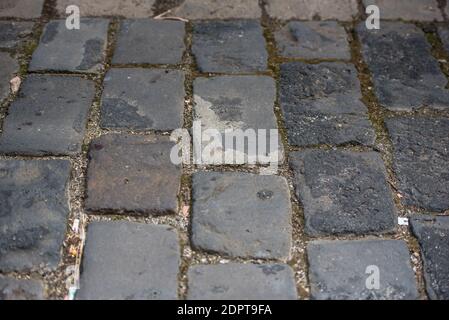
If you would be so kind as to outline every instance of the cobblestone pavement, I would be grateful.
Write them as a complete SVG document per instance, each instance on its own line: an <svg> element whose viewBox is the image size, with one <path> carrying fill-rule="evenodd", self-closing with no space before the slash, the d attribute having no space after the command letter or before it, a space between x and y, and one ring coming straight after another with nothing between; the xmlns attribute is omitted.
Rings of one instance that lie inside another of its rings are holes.
<svg viewBox="0 0 449 320"><path fill-rule="evenodd" d="M0 299L72 299L73 288L79 286L76 299L449 299L449 22L447 1L427 0L176 0L0 0ZM260 175L262 165L177 165L170 162L171 130L190 127L198 118L206 127L222 129L237 124L242 127L279 129L284 154L277 175ZM376 3L381 9L381 29L375 31L364 28L365 6ZM65 29L65 7L70 4L81 6L81 31ZM375 274L379 274L379 287L372 286Z"/></svg>

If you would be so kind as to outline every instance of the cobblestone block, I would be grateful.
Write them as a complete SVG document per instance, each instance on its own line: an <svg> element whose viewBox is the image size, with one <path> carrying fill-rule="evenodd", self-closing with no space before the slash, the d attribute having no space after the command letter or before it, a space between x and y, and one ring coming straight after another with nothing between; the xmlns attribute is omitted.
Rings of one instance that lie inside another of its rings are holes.
<svg viewBox="0 0 449 320"><path fill-rule="evenodd" d="M370 5L375 5L379 7L381 19L395 19L419 21L442 21L443 19L442 15L438 6L437 0L363 0L363 3L366 7Z"/></svg>
<svg viewBox="0 0 449 320"><path fill-rule="evenodd" d="M11 57L8 53L4 52L0 52L0 102L8 96L10 92L10 81L13 77L15 73L19 70L19 66L16 60Z"/></svg>
<svg viewBox="0 0 449 320"><path fill-rule="evenodd" d="M198 19L257 19L261 17L261 10L259 6L258 0L248 0L244 1L238 0L229 0L225 1L217 0L186 0L177 8L173 10L173 15L175 16L193 20Z"/></svg>
<svg viewBox="0 0 449 320"><path fill-rule="evenodd" d="M94 1L90 0L57 0L57 4L56 8L60 15L66 15L66 8L70 5L77 5L80 9L82 16L121 16L129 18L147 18L153 16L152 7L156 0L98 0Z"/></svg>
<svg viewBox="0 0 449 320"><path fill-rule="evenodd" d="M40 17L42 12L43 6L45 0L2 0L0 4L0 17L9 17L29 19L38 18Z"/></svg>
<svg viewBox="0 0 449 320"><path fill-rule="evenodd" d="M13 278L5 277L0 275L0 300L44 300L44 287L42 281L33 280L29 279L23 280L18 280Z"/></svg>
<svg viewBox="0 0 449 320"><path fill-rule="evenodd" d="M9 49L17 47L23 41L32 33L32 29L34 24L33 22L27 22L5 21L0 21L0 48L5 48Z"/></svg>

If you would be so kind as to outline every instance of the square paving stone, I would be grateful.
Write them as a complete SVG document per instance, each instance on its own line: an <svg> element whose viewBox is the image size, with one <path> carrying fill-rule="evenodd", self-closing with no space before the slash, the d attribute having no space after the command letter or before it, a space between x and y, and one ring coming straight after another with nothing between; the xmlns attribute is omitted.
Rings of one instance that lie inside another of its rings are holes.
<svg viewBox="0 0 449 320"><path fill-rule="evenodd" d="M11 57L9 53L4 52L0 52L0 102L8 96L10 92L10 81L14 76L14 75L19 69L19 65L17 61Z"/></svg>
<svg viewBox="0 0 449 320"><path fill-rule="evenodd" d="M45 27L39 45L33 54L29 69L31 71L51 70L58 71L85 72L91 73L100 71L105 58L105 53L107 45L107 38L109 21L104 19L81 19L80 30L70 30L65 27L65 20L54 20L49 22Z"/></svg>
<svg viewBox="0 0 449 320"><path fill-rule="evenodd" d="M88 230L83 258L79 290L76 298L80 300L170 300L177 299L178 276L180 261L180 249L177 231L169 226L159 225L149 225L130 222L94 222L88 225Z"/></svg>
<svg viewBox="0 0 449 320"><path fill-rule="evenodd" d="M333 20L350 21L358 15L358 5L357 0L266 0L266 9L269 16L283 20L295 19L306 20Z"/></svg>
<svg viewBox="0 0 449 320"><path fill-rule="evenodd" d="M184 38L185 34L185 23L178 21L139 19L135 20L126 20L121 23L120 29L113 59L113 64L178 64L182 62L183 54L185 50Z"/></svg>
<svg viewBox="0 0 449 320"><path fill-rule="evenodd" d="M406 20L429 21L442 21L443 18L439 8L437 0L363 0L364 6L375 5L379 7L381 19L397 19Z"/></svg>
<svg viewBox="0 0 449 320"><path fill-rule="evenodd" d="M184 89L184 75L181 71L175 70L153 70L137 68L122 68L118 69L111 69L107 74L104 80L104 88L101 105L101 126L107 128L124 128L136 130L145 130L149 129L158 130L170 130L181 128L183 124L183 116L185 92Z"/></svg>
<svg viewBox="0 0 449 320"><path fill-rule="evenodd" d="M40 17L42 12L43 6L45 0L1 0L0 5L0 17L10 17L30 19Z"/></svg>
<svg viewBox="0 0 449 320"><path fill-rule="evenodd" d="M267 161L260 157L256 157L259 151L262 156L270 155L273 161L277 152L278 161L283 160L283 152L282 143L279 136L276 147L271 144L271 129L277 130L277 121L273 110L276 97L276 85L272 78L265 76L221 76L209 78L197 78L194 82L194 98L195 102L194 113L194 120L201 122L203 146L202 162L211 163L216 157L228 164L239 164L239 162L252 163ZM237 149L237 143L233 143L230 149L226 147L226 129L236 133L238 129L244 131L249 129L254 130L256 135L261 132L260 129L266 130L265 143L261 139L253 142L246 142L244 146L244 161L234 161L233 154L242 151ZM209 148L207 131L212 129L218 130L222 136L221 146L217 145L216 154L207 153L205 149ZM254 150L250 148L249 143L255 143ZM260 147L265 148L265 153Z"/></svg>
<svg viewBox="0 0 449 320"><path fill-rule="evenodd" d="M66 15L66 7L70 5L76 5L80 8L81 16L121 16L131 18L147 18L152 16L152 7L156 0L94 0L96 1L88 0L57 0L56 9L60 15Z"/></svg>
<svg viewBox="0 0 449 320"><path fill-rule="evenodd" d="M195 56L198 67L201 72L208 73L247 73L267 70L267 63L268 55L265 46L265 41L262 28L258 21L254 20L237 20L235 21L219 21L199 22L194 24L192 52Z"/></svg>
<svg viewBox="0 0 449 320"><path fill-rule="evenodd" d="M393 162L394 170L399 182L399 190L403 196L402 200L405 205L415 206L432 211L443 212L449 208L449 119L441 118L394 118L386 120L386 124L393 143L394 151L394 157Z"/></svg>
<svg viewBox="0 0 449 320"><path fill-rule="evenodd" d="M284 118L288 136L289 143L296 146L306 146L323 144L338 145L350 143L371 146L375 141L375 133L368 118L366 106L361 101L362 96L356 69L352 65L344 63L331 63L307 64L300 62L289 62L281 65L280 92L280 103Z"/></svg>
<svg viewBox="0 0 449 320"><path fill-rule="evenodd" d="M70 172L70 162L66 160L0 160L0 271L4 272L33 270L47 268L52 270L56 269L60 260L60 253L66 230L67 217L69 212L67 191Z"/></svg>
<svg viewBox="0 0 449 320"><path fill-rule="evenodd" d="M34 23L32 22L27 22L5 21L0 21L0 48L6 48L10 49L15 47L19 45L19 43L23 42L32 32L33 27Z"/></svg>
<svg viewBox="0 0 449 320"><path fill-rule="evenodd" d="M171 150L175 144L169 141L168 137L141 136L113 134L107 134L91 142L89 157L90 161L88 166L86 207L88 211L98 213L114 213L159 214L176 213L178 205L177 195L180 188L181 168L172 163L170 157Z"/></svg>
<svg viewBox="0 0 449 320"><path fill-rule="evenodd" d="M412 217L411 222L411 226L414 234L418 239L421 249L421 253L424 263L424 273L428 296L432 299L449 300L449 216L436 216L424 215Z"/></svg>
<svg viewBox="0 0 449 320"><path fill-rule="evenodd" d="M362 51L365 61L373 76L374 90L378 100L381 105L393 111L410 111L424 106L437 109L444 109L449 107L449 90L445 89L447 79L440 69L438 62L431 54L431 46L427 41L424 33L414 25L400 22L382 22L381 30L367 30L365 24L361 23L356 29L362 43Z"/></svg>
<svg viewBox="0 0 449 320"><path fill-rule="evenodd" d="M188 273L189 285L187 300L297 300L296 284L293 271L288 265L282 264L261 264L263 265L249 264L230 263L228 264L206 265L197 265L190 268Z"/></svg>
<svg viewBox="0 0 449 320"><path fill-rule="evenodd" d="M257 19L261 17L261 11L258 0L247 0L243 1L239 0L229 0L225 1L219 0L185 0L179 7L174 9L172 14L177 17L181 17L192 20L199 19L203 20L206 19Z"/></svg>
<svg viewBox="0 0 449 320"><path fill-rule="evenodd" d="M235 257L285 259L289 258L291 243L291 217L292 213L289 190L285 178L277 176L262 176L244 173L235 173L201 172L193 175L193 205L192 228L192 244L196 249L216 252Z"/></svg>
<svg viewBox="0 0 449 320"><path fill-rule="evenodd" d="M346 32L343 26L334 21L309 21L305 22L299 21L291 21L280 30L275 33L275 37L280 55L291 58L314 59L335 59L350 60L351 56Z"/></svg>
<svg viewBox="0 0 449 320"><path fill-rule="evenodd" d="M29 279L20 280L12 278L6 277L0 275L0 301L5 300L44 300L44 287L42 281L40 281Z"/></svg>
<svg viewBox="0 0 449 320"><path fill-rule="evenodd" d="M320 300L411 300L419 297L416 285L416 280L410 264L410 254L405 242L397 240L366 240L362 241L315 241L310 243L307 248L307 252L309 264L309 275L311 290L311 298ZM379 289L367 287L368 278L377 275L370 270L374 267L378 271L379 279Z"/></svg>
<svg viewBox="0 0 449 320"><path fill-rule="evenodd" d="M392 231L395 226L395 210L391 193L386 180L386 171L382 160L379 154L372 152L365 152L361 153L342 151L309 150L311 151L295 152L290 155L290 163L295 175L294 183L297 195L303 205L306 223L305 229L307 233L314 236L327 235L355 234L360 235Z"/></svg>
<svg viewBox="0 0 449 320"><path fill-rule="evenodd" d="M95 94L95 82L78 77L43 75L29 75L22 85L18 98L11 105L3 126L3 132L0 138L0 152L8 154L37 155L71 155L80 153L87 120L88 112Z"/></svg>

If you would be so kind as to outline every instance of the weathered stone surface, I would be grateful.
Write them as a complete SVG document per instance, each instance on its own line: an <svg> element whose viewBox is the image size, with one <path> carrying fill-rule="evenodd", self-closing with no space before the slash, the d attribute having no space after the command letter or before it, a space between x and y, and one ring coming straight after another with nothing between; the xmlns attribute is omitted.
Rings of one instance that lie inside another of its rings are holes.
<svg viewBox="0 0 449 320"><path fill-rule="evenodd" d="M5 277L0 275L0 300L44 300L44 287L42 281L39 281L30 279L22 280L18 280L13 278Z"/></svg>
<svg viewBox="0 0 449 320"><path fill-rule="evenodd" d="M430 21L442 21L443 19L442 15L438 6L437 0L363 0L363 3L366 7L370 5L375 5L379 7L381 19L396 19L407 20Z"/></svg>
<svg viewBox="0 0 449 320"><path fill-rule="evenodd" d="M193 175L193 206L192 229L192 243L195 248L226 254L230 256L285 259L289 257L291 244L291 210L290 197L287 183L284 178L277 176L262 176L244 173L230 173L200 172Z"/></svg>
<svg viewBox="0 0 449 320"><path fill-rule="evenodd" d="M86 209L91 212L108 213L161 214L177 212L177 196L180 186L181 168L172 164L170 157L171 148L175 145L166 137L140 136L113 134L109 134L92 141L89 156L90 160L88 171Z"/></svg>
<svg viewBox="0 0 449 320"><path fill-rule="evenodd" d="M307 20L334 20L351 21L358 13L358 7L357 0L267 0L266 3L267 3L266 7L268 14L272 17L284 20L294 19Z"/></svg>
<svg viewBox="0 0 449 320"><path fill-rule="evenodd" d="M438 34L447 53L449 53L449 27L447 26L438 26L437 31L438 29Z"/></svg>
<svg viewBox="0 0 449 320"><path fill-rule="evenodd" d="M441 118L394 118L386 120L386 124L391 137L394 149L394 158L393 160L394 170L399 181L399 190L403 196L402 200L405 205L417 206L428 210L443 212L449 208L449 119Z"/></svg>
<svg viewBox="0 0 449 320"><path fill-rule="evenodd" d="M104 81L104 89L102 99L101 114L101 126L108 128L126 128L136 130L144 130L148 129L161 130L170 130L181 128L183 124L184 99L185 95L184 86L184 75L181 71L175 70L165 70L134 68L120 68L118 69L111 69L107 74Z"/></svg>
<svg viewBox="0 0 449 320"><path fill-rule="evenodd" d="M15 73L19 70L19 66L16 60L11 57L8 53L4 52L0 52L0 102L8 96L10 92L10 81L13 77Z"/></svg>
<svg viewBox="0 0 449 320"><path fill-rule="evenodd" d="M81 19L80 30L70 30L66 28L65 20L55 20L51 21L46 25L38 47L33 54L29 69L31 71L47 70L81 72L97 72L102 68L102 64L104 60L107 43L107 37L109 21L104 19Z"/></svg>
<svg viewBox="0 0 449 320"><path fill-rule="evenodd" d="M281 141L273 135L274 141L278 140L278 145L270 145L270 129L277 129L276 117L273 110L276 97L276 85L272 78L264 76L221 76L210 78L197 78L194 82L194 98L195 102L194 113L194 119L201 122L204 143L202 157L202 163L213 163L216 157L230 164L255 163L262 159L256 158L258 149L252 150L249 146L245 145L243 160L229 163L227 159L232 159L233 152L238 151L236 142L227 147L225 134L226 130L243 130L252 129L257 134L261 128L267 131L264 156L269 153L274 160L277 152L278 161L282 159L283 150ZM212 148L208 143L209 139L206 130L218 130L222 135L224 141L220 141L222 145L217 147L214 154L205 151ZM252 143L260 147L264 144L260 139Z"/></svg>
<svg viewBox="0 0 449 320"><path fill-rule="evenodd" d="M246 73L260 71L265 71L267 68L267 61L268 55L265 46L265 41L262 28L258 21L254 20L240 20L236 21L219 21L199 22L194 24L192 52L195 56L198 67L201 72L230 73Z"/></svg>
<svg viewBox="0 0 449 320"><path fill-rule="evenodd" d="M323 144L336 145L349 143L367 145L373 145L375 141L375 133L368 119L366 106L360 101L362 97L356 69L352 65L343 63L331 63L307 64L300 62L289 62L281 65L280 94L280 102L283 113L288 134L289 143L298 146L303 146Z"/></svg>
<svg viewBox="0 0 449 320"><path fill-rule="evenodd" d="M57 0L57 4L56 8L60 15L66 15L66 7L70 5L77 5L80 9L82 16L121 16L131 18L147 18L152 16L152 7L156 0L98 0L94 1L90 0Z"/></svg>
<svg viewBox="0 0 449 320"><path fill-rule="evenodd" d="M247 0L243 1L239 0L229 0L225 1L219 0L210 0L206 1L202 0L186 0L177 8L173 10L173 16L182 17L188 19L257 19L261 17L261 10L259 6L258 0Z"/></svg>
<svg viewBox="0 0 449 320"><path fill-rule="evenodd" d="M382 22L381 30L367 30L365 24L361 23L357 29L358 34L362 43L362 51L365 61L373 76L374 87L379 103L388 109L396 111L403 110L408 111L425 106L437 109L443 109L449 107L449 91L445 89L447 79L440 69L437 60L432 57L430 44L426 40L424 33L413 24L394 22Z"/></svg>
<svg viewBox="0 0 449 320"><path fill-rule="evenodd" d="M295 280L292 269L288 265L280 264L266 264L260 265L252 264L248 264L228 263L230 264L208 265L197 265L190 268L188 273L189 287L187 299L192 300L296 300L297 296Z"/></svg>
<svg viewBox="0 0 449 320"><path fill-rule="evenodd" d="M424 261L424 273L428 296L432 299L449 300L449 216L435 216L425 215L423 216L416 216L411 219L411 224L413 232L418 239L420 244L422 257Z"/></svg>
<svg viewBox="0 0 449 320"><path fill-rule="evenodd" d="M60 253L66 229L66 222L68 211L67 186L70 174L70 162L66 160L0 160L0 271L6 272L11 271L23 271L32 269L43 268L55 269L60 261Z"/></svg>
<svg viewBox="0 0 449 320"><path fill-rule="evenodd" d="M136 20L126 20L122 22L113 58L113 63L118 64L178 64L182 62L182 58L185 48L184 40L185 32L185 26L184 22L177 21L161 20L138 19Z"/></svg>
<svg viewBox="0 0 449 320"><path fill-rule="evenodd" d="M162 300L177 299L177 279L180 260L180 249L177 231L168 226L158 225L150 225L128 222L94 222L88 225L87 239L83 257L80 289L77 295L78 300Z"/></svg>
<svg viewBox="0 0 449 320"><path fill-rule="evenodd" d="M10 17L30 19L40 17L42 12L43 6L45 0L2 0L0 3L0 17Z"/></svg>
<svg viewBox="0 0 449 320"><path fill-rule="evenodd" d="M68 155L75 154L80 152L86 125L88 112L95 94L95 85L92 81L76 77L44 75L31 75L23 82L18 98L11 105L3 127L3 132L0 138L0 152L10 154L37 155Z"/></svg>
<svg viewBox="0 0 449 320"><path fill-rule="evenodd" d="M367 240L363 241L314 241L309 244L307 250L309 265L309 275L312 299L326 300L330 299L337 300L345 299L352 300L409 300L418 298L418 294L415 277L410 264L410 255L405 241L391 240ZM379 272L379 289L369 289L366 284L370 276L374 275L372 270L367 269L371 266L377 267Z"/></svg>
<svg viewBox="0 0 449 320"><path fill-rule="evenodd" d="M395 209L391 194L387 184L385 168L381 158L377 153L371 152L360 153L341 151L310 150L290 154L290 163L295 175L294 182L297 194L303 205L306 223L305 230L310 235L366 234L387 232L393 230L395 226Z"/></svg>
<svg viewBox="0 0 449 320"><path fill-rule="evenodd" d="M350 60L351 56L346 32L343 26L334 21L309 21L305 22L299 21L291 21L281 29L275 33L275 38L277 43L277 47L280 54L285 57L308 59L337 59Z"/></svg>
<svg viewBox="0 0 449 320"><path fill-rule="evenodd" d="M0 21L0 48L13 48L17 46L21 42L25 40L27 36L31 34L34 23L32 22L27 22L5 21Z"/></svg>

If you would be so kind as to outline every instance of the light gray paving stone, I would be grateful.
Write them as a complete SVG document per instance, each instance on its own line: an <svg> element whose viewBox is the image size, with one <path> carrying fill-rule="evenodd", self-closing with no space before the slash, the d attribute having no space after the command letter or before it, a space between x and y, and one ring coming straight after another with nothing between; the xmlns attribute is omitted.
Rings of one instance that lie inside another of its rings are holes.
<svg viewBox="0 0 449 320"><path fill-rule="evenodd" d="M273 110L276 97L276 85L272 78L264 76L220 76L209 78L197 78L194 82L194 120L201 124L203 138L202 161L206 163L213 163L216 157L229 164L239 164L251 162L256 163L266 162L266 159L258 157L256 152L260 150L261 146L266 147L263 156L270 155L273 161L283 159L283 148L279 135L277 139L277 146L271 143L271 139L276 142L276 136L271 134L270 130L277 130L276 118ZM265 143L260 139L249 143L257 144L253 151L247 143L243 152L246 160L230 163L226 160L228 156L232 156L235 151L241 152L235 142L230 148L226 146L226 129L235 132L239 130L245 131L254 130L256 136L261 130L266 130ZM214 149L214 154L205 151L211 148L206 130L216 129L222 134L223 140Z"/></svg>
<svg viewBox="0 0 449 320"><path fill-rule="evenodd" d="M362 97L356 69L352 65L344 63L330 63L308 64L301 62L289 62L281 65L280 92L280 103L285 121L289 143L296 146L306 146L323 144L334 145L348 144L373 145L375 141L375 133L368 118L366 106L361 101Z"/></svg>
<svg viewBox="0 0 449 320"><path fill-rule="evenodd" d="M261 17L261 11L258 0L247 0L243 1L239 0L229 0L225 1L219 0L185 0L179 7L174 9L172 14L175 16L193 20L200 19L257 19Z"/></svg>
<svg viewBox="0 0 449 320"><path fill-rule="evenodd" d="M418 239L421 249L421 254L424 261L424 273L426 286L428 295L432 299L449 300L449 216L416 215L410 219L413 232Z"/></svg>
<svg viewBox="0 0 449 320"><path fill-rule="evenodd" d="M29 19L35 18L39 18L42 12L43 6L45 0L2 0L0 3L0 17L11 17Z"/></svg>
<svg viewBox="0 0 449 320"><path fill-rule="evenodd" d="M350 60L351 56L346 32L343 26L334 21L309 21L305 22L299 21L291 21L275 33L276 45L281 56L292 58L313 59L335 59Z"/></svg>
<svg viewBox="0 0 449 320"><path fill-rule="evenodd" d="M49 269L54 270L60 261L61 250L66 230L67 216L69 211L67 194L70 171L70 162L66 160L1 160L0 165L0 226L0 271L6 272Z"/></svg>
<svg viewBox="0 0 449 320"><path fill-rule="evenodd" d="M182 127L183 123L184 97L185 99L184 82L184 75L181 71L175 70L141 69L143 68L118 68L109 70L104 80L104 88L101 105L101 126L107 128L121 128L137 130L173 130Z"/></svg>
<svg viewBox="0 0 449 320"><path fill-rule="evenodd" d="M13 77L15 73L19 71L19 64L15 59L11 57L9 53L4 52L0 52L0 102L8 96L10 92L10 81Z"/></svg>
<svg viewBox="0 0 449 320"><path fill-rule="evenodd" d="M184 38L185 34L185 22L165 20L134 19L136 20L124 20L121 25L113 58L113 64L178 64L182 62L183 54L185 50Z"/></svg>
<svg viewBox="0 0 449 320"><path fill-rule="evenodd" d="M5 48L9 49L17 47L21 43L26 40L28 36L32 33L34 22L27 22L21 21L23 22L11 21L0 21L0 48Z"/></svg>
<svg viewBox="0 0 449 320"><path fill-rule="evenodd" d="M45 27L39 45L33 54L29 69L31 71L51 70L60 71L83 72L98 72L102 68L105 57L105 53L107 45L107 38L109 21L105 19L81 19L80 30L70 30L66 28L65 20L51 20Z"/></svg>
<svg viewBox="0 0 449 320"><path fill-rule="evenodd" d="M177 231L171 227L162 225L147 225L142 223L126 222L114 222L94 222L89 224L82 264L82 271L80 281L80 289L77 294L77 300L170 300L177 299L178 276L180 261L180 249Z"/></svg>
<svg viewBox="0 0 449 320"><path fill-rule="evenodd" d="M437 0L363 0L364 6L375 5L379 7L381 19L395 19L419 21L442 21L443 19L440 9L439 9Z"/></svg>
<svg viewBox="0 0 449 320"><path fill-rule="evenodd" d="M399 117L386 120L386 125L392 140L394 157L393 163L394 170L399 182L399 190L403 196L402 201L405 205L420 207L427 210L443 212L449 208L449 119L441 118L403 118Z"/></svg>
<svg viewBox="0 0 449 320"><path fill-rule="evenodd" d="M287 183L284 178L277 176L262 176L244 173L232 173L200 172L193 175L193 191L192 244L196 249L216 252L230 256L262 258L286 259L290 256L291 238L291 208L290 197Z"/></svg>
<svg viewBox="0 0 449 320"><path fill-rule="evenodd" d="M96 1L88 0L57 0L56 8L59 14L65 16L67 6L72 5L76 5L80 8L81 16L121 16L129 18L147 18L153 16L152 7L156 0L94 0Z"/></svg>
<svg viewBox="0 0 449 320"><path fill-rule="evenodd" d="M393 111L410 111L424 106L437 109L446 109L449 105L449 90L445 89L447 79L440 69L438 62L431 54L431 47L422 31L412 24L396 22L382 22L381 30L367 30L363 22L356 29L362 43L362 51L364 59L373 76L374 90L378 100L381 105Z"/></svg>
<svg viewBox="0 0 449 320"><path fill-rule="evenodd" d="M123 214L129 213L141 215L177 213L178 205L178 192L180 188L181 172L180 166L174 165L169 157L174 144L166 137L108 134L92 141L89 154L90 162L88 167L86 208L89 212Z"/></svg>
<svg viewBox="0 0 449 320"><path fill-rule="evenodd" d="M307 248L307 252L309 264L309 275L312 299L325 300L410 300L419 298L415 278L410 262L410 254L405 242L397 240L363 240L361 241L315 241L310 243ZM371 266L377 267L379 272L379 289L374 289L367 288L367 279L371 276L376 276L367 268Z"/></svg>
<svg viewBox="0 0 449 320"><path fill-rule="evenodd" d="M218 21L198 22L193 25L193 38L192 51L195 56L198 67L201 72L208 73L248 73L267 70L268 55L265 46L265 40L263 36L263 30L258 20L238 20L234 21Z"/></svg>
<svg viewBox="0 0 449 320"><path fill-rule="evenodd" d="M19 280L3 276L0 275L0 300L44 300L44 286L42 281L35 280L29 279Z"/></svg>
<svg viewBox="0 0 449 320"><path fill-rule="evenodd" d="M333 20L350 21L358 15L358 7L357 0L267 0L266 10L269 16L283 20L295 19L306 20Z"/></svg>
<svg viewBox="0 0 449 320"><path fill-rule="evenodd" d="M188 274L189 283L187 299L192 300L297 300L296 284L293 271L288 265L282 264L264 264L260 265L252 264L248 264L228 263L230 264L208 265L197 265L190 267Z"/></svg>
<svg viewBox="0 0 449 320"><path fill-rule="evenodd" d="M394 205L391 193L387 183L385 167L379 154L372 152L365 152L361 153L342 151L310 150L306 151L290 153L290 164L294 173L294 183L297 195L304 207L305 223L305 229L307 233L314 236L329 235L354 234L360 235L367 234L389 232L395 228L396 218Z"/></svg>
<svg viewBox="0 0 449 320"><path fill-rule="evenodd" d="M29 75L23 83L18 97L11 105L3 126L3 131L0 138L0 152L8 154L33 155L71 155L80 153L86 125L88 112L95 94L95 82L78 77L57 76L49 75Z"/></svg>

